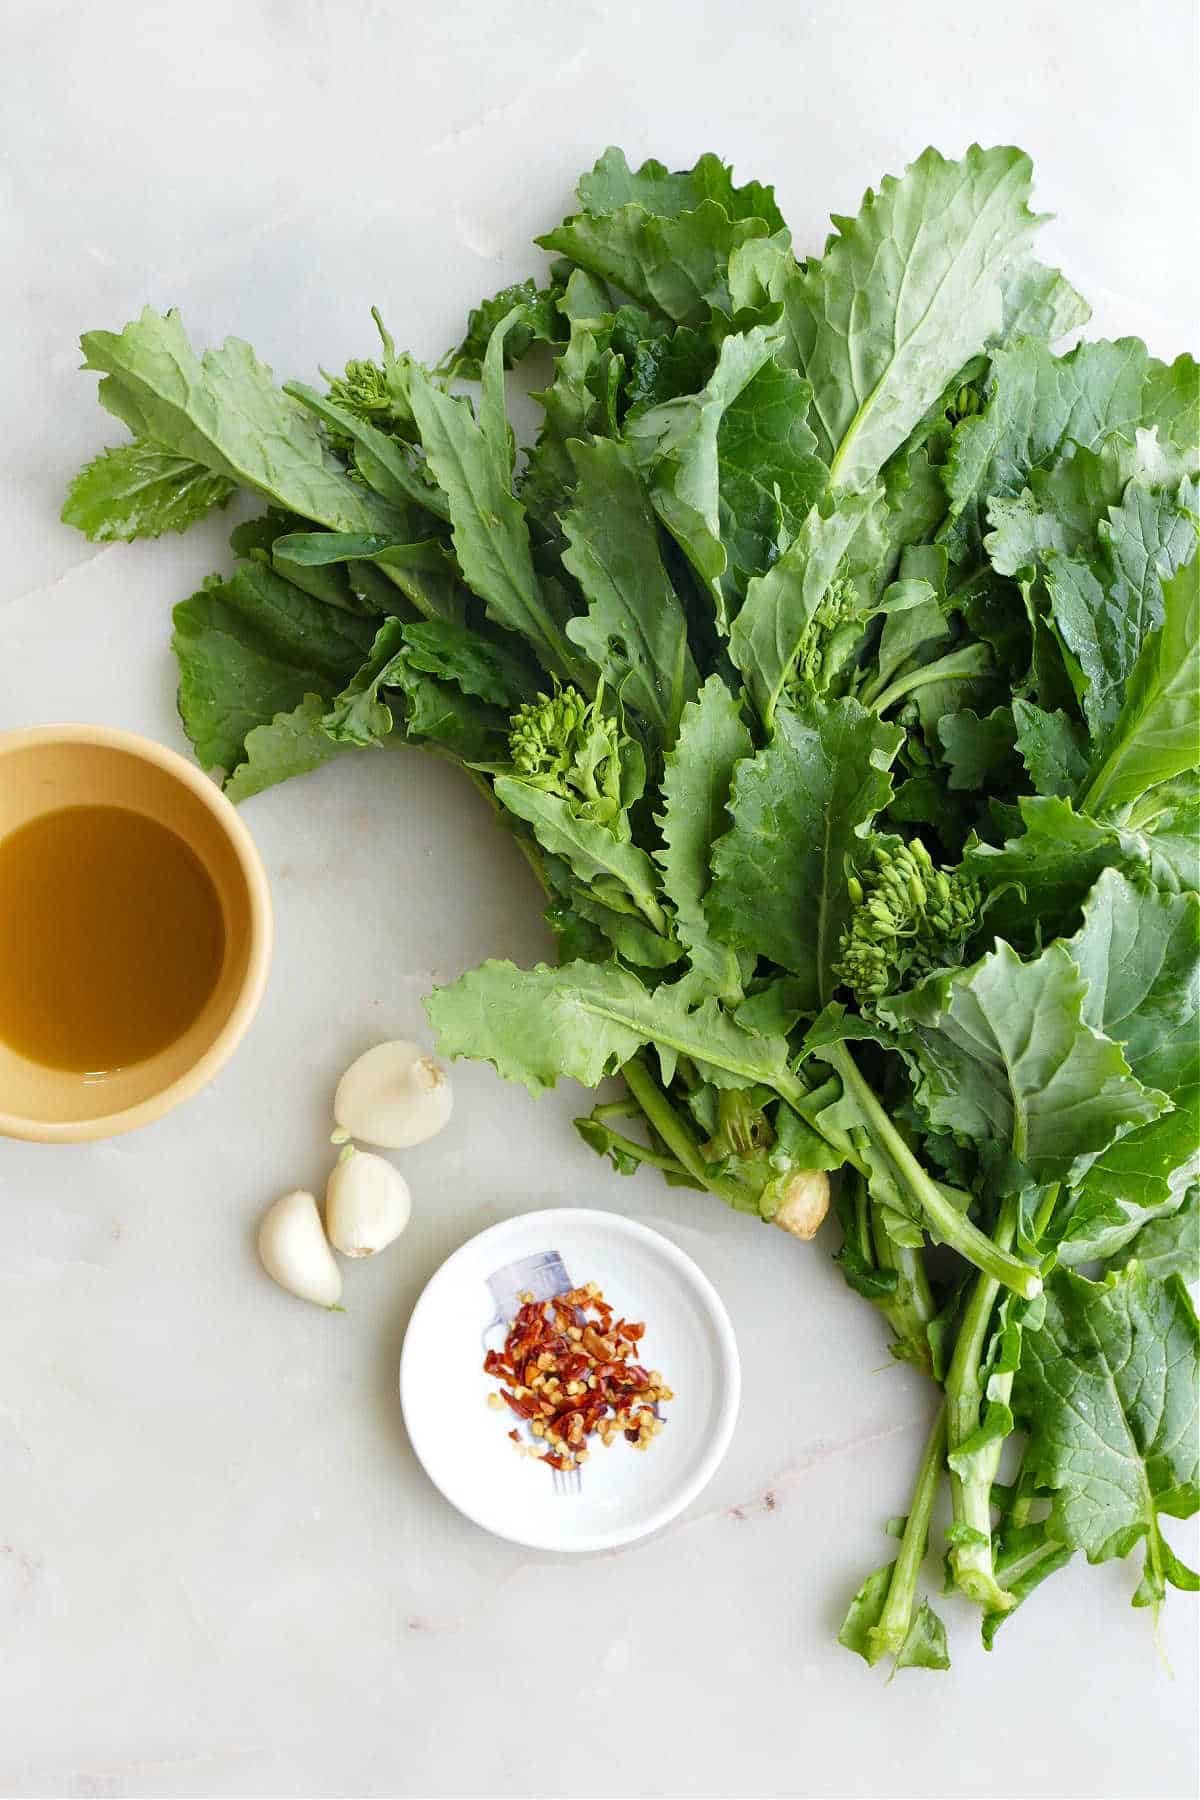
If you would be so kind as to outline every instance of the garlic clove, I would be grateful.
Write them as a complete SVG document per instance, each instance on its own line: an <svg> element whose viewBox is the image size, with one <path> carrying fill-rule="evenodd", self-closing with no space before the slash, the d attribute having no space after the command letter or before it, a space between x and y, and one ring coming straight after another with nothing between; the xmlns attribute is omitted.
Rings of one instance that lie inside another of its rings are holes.
<svg viewBox="0 0 1200 1800"><path fill-rule="evenodd" d="M406 1181L390 1163L378 1156L348 1147L331 1173L326 1189L325 1224L330 1243L345 1256L357 1258L371 1256L388 1245L404 1231L411 1213L411 1195Z"/></svg>
<svg viewBox="0 0 1200 1800"><path fill-rule="evenodd" d="M257 1239L259 1255L266 1272L283 1288L300 1298L328 1308L336 1307L342 1294L342 1274L327 1242L315 1196L304 1190L293 1190L275 1201L261 1220Z"/></svg>
<svg viewBox="0 0 1200 1800"><path fill-rule="evenodd" d="M359 1057L342 1076L335 1094L334 1113L339 1132L381 1148L395 1149L413 1147L443 1130L452 1112L452 1089L447 1071L415 1043L394 1040L376 1046Z"/></svg>

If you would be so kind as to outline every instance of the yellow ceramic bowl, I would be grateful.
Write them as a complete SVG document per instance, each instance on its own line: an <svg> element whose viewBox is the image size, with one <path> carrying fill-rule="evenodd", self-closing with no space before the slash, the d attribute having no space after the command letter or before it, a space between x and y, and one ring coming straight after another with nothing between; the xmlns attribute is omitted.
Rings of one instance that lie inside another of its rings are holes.
<svg viewBox="0 0 1200 1800"><path fill-rule="evenodd" d="M138 735L101 726L69 723L0 733L0 839L37 816L69 805L118 805L149 815L184 839L208 871L223 905L226 944L222 968L209 1002L181 1037L153 1057L98 1080L29 1061L0 1040L0 1135L49 1142L70 1142L114 1136L155 1120L205 1085L232 1054L256 1011L267 981L273 934L269 886L257 849L233 806L200 770L171 750Z"/></svg>

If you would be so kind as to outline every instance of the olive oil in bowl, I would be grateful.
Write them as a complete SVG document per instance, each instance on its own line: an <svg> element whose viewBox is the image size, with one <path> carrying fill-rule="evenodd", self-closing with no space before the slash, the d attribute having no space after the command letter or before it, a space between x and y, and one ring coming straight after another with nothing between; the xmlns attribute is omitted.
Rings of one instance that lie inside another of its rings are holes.
<svg viewBox="0 0 1200 1800"><path fill-rule="evenodd" d="M191 847L160 820L123 806L68 805L32 818L0 840L0 1037L22 1056L48 1067L90 1074L105 1074L151 1058L182 1036L200 1014L216 987L226 949L222 905L212 878Z"/></svg>

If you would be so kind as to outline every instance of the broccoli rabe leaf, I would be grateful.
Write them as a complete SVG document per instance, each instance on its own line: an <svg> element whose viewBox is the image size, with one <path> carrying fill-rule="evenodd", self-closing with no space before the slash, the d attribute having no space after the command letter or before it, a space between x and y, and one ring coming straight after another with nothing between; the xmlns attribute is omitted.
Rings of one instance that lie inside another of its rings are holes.
<svg viewBox="0 0 1200 1800"><path fill-rule="evenodd" d="M71 483L60 517L94 541L131 540L184 530L215 507L224 507L236 490L235 482L205 465L138 439L130 444L104 450L80 471Z"/></svg>
<svg viewBox="0 0 1200 1800"><path fill-rule="evenodd" d="M1143 426L1156 431L1162 442L1181 450L1194 472L1200 453L1196 420L1200 412L1200 366L1192 355L1184 352L1169 365L1156 360L1151 362L1142 396Z"/></svg>
<svg viewBox="0 0 1200 1800"><path fill-rule="evenodd" d="M466 593L449 549L440 539L429 537L410 542L397 542L375 534L320 532L287 534L274 539L271 559L280 574L321 598L330 598L326 591L313 585L314 576L343 564L348 565L351 590L361 591L373 569L379 570L371 597L376 611L403 611L403 605L389 589L389 583L424 617L459 622L464 617Z"/></svg>
<svg viewBox="0 0 1200 1800"><path fill-rule="evenodd" d="M410 742L423 742L465 765L494 764L503 753L508 723L504 712L465 694L459 686L417 673L406 654L392 670L400 691L392 704L394 715L398 705L404 734Z"/></svg>
<svg viewBox="0 0 1200 1800"><path fill-rule="evenodd" d="M870 698L880 694L911 660L930 661L951 636L951 629L933 584L921 578L909 577L891 584L883 595L879 609L884 618L876 654L876 668L867 692Z"/></svg>
<svg viewBox="0 0 1200 1800"><path fill-rule="evenodd" d="M732 220L721 204L707 198L694 208L671 216L653 214L635 200L603 215L583 213L567 218L559 227L535 240L541 247L569 258L576 265L679 323L700 324L711 305L730 308L725 273L731 253L744 243L768 235L770 227L761 216Z"/></svg>
<svg viewBox="0 0 1200 1800"><path fill-rule="evenodd" d="M403 519L371 490L355 483L324 445L315 422L300 404L276 387L270 369L257 361L249 345L235 338L197 358L175 310L161 316L148 307L119 334L92 330L80 339L88 368L104 372L98 397L135 435L238 485L249 486L279 506L338 531L394 531L403 536Z"/></svg>
<svg viewBox="0 0 1200 1800"><path fill-rule="evenodd" d="M601 319L572 319L569 341L555 362L555 379L549 387L530 396L541 406L543 415L539 433L518 481L521 500L542 537L556 543L561 537L559 517L571 504L576 478L569 446L574 440L589 442L594 436L616 436L618 403L624 371L624 358L611 347L612 332Z"/></svg>
<svg viewBox="0 0 1200 1800"><path fill-rule="evenodd" d="M1189 1517L1197 1508L1197 1396L1200 1391L1200 1345L1195 1314L1178 1276L1159 1283L1136 1263L1096 1285L1068 1272L1056 1273L1047 1289L1043 1329L1026 1334L1015 1394L1018 1413L1030 1434L1026 1458L1032 1477L1054 1493L1049 1528L1058 1542L1084 1550L1092 1563L1127 1554L1145 1539L1145 1571L1133 1603L1158 1605L1168 1584L1193 1587L1196 1578L1178 1564L1161 1533L1161 1516Z"/></svg>
<svg viewBox="0 0 1200 1800"><path fill-rule="evenodd" d="M662 784L663 810L658 820L664 843L654 854L661 867L664 891L675 907L675 932L688 952L692 968L722 998L734 998L741 989L736 955L714 938L702 903L710 883L712 844L728 830L730 790L736 768L754 748L738 704L718 675L711 675L695 701L684 708L677 741L665 760Z"/></svg>
<svg viewBox="0 0 1200 1800"><path fill-rule="evenodd" d="M443 359L443 366L462 378L479 379L492 332L515 308L518 318L506 335L504 346L504 364L507 369L520 362L535 342L553 344L563 342L568 335L568 324L558 306L563 290L554 284L540 288L531 278L500 290L469 313L467 331L461 343Z"/></svg>
<svg viewBox="0 0 1200 1800"><path fill-rule="evenodd" d="M534 568L524 510L512 491L512 456L503 398L503 328L496 328L489 343L478 419L466 398L451 397L414 363L409 368L409 396L431 472L448 499L454 544L460 568L470 587L485 601L492 619L526 638L545 667L553 673L571 675L579 661L551 609Z"/></svg>
<svg viewBox="0 0 1200 1800"><path fill-rule="evenodd" d="M1025 943L1039 936L1044 940L1077 927L1080 907L1103 868L1118 867L1133 875L1142 872L1169 891L1191 882L1197 851L1195 807L1178 809L1179 836L1173 834L1177 816L1171 811L1141 827L1122 826L1076 811L1068 799L1025 795L1018 800L1017 817L1024 830L999 847L977 841L968 847L963 863L991 894L988 919L998 933Z"/></svg>
<svg viewBox="0 0 1200 1800"><path fill-rule="evenodd" d="M730 633L729 654L743 676L763 723L769 727L807 641L813 636L817 614L844 565L854 564L857 543L869 547L883 508L880 495L876 493L847 496L830 509L811 508L791 544L767 573L751 581Z"/></svg>
<svg viewBox="0 0 1200 1800"><path fill-rule="evenodd" d="M621 149L609 146L600 157L592 170L581 177L577 189L584 213L600 217L635 202L649 213L674 218L708 200L719 203L730 219L764 218L771 233L785 228L770 188L753 181L740 187L734 184L732 169L713 153L703 154L691 170L672 172L655 159L648 159L636 170L631 170Z"/></svg>
<svg viewBox="0 0 1200 1800"><path fill-rule="evenodd" d="M1175 1213L1188 1186L1200 1176L1200 1083L1174 1089L1172 1110L1121 1138L1087 1165L1050 1236L1057 1237L1058 1260L1072 1266L1115 1255L1149 1223Z"/></svg>
<svg viewBox="0 0 1200 1800"><path fill-rule="evenodd" d="M347 685L337 696L322 723L329 736L336 742L364 747L375 744L392 731L393 717L391 709L381 697L384 688L399 685L405 647L403 622L391 617L380 626L368 656Z"/></svg>
<svg viewBox="0 0 1200 1800"><path fill-rule="evenodd" d="M815 389L811 421L835 487L852 491L867 486L964 364L1002 329L1004 283L1026 259L1038 220L1027 207L1033 165L1020 151L1006 148L982 149L976 145L956 164L929 149L899 178L885 177L877 194L868 192L856 219L835 217L836 230L821 260L794 274L784 308L799 367Z"/></svg>
<svg viewBox="0 0 1200 1800"><path fill-rule="evenodd" d="M711 999L695 1008L688 983L647 990L633 973L614 964L573 963L554 969L543 966L521 971L509 962L486 962L430 996L425 1006L444 1055L468 1055L490 1061L505 1078L522 1083L536 1096L564 1076L593 1087L648 1043L673 1065L676 1057L685 1055L704 1068L708 1078L727 1086L745 1086L760 1081L794 1088L786 1073L786 1042L741 1030Z"/></svg>
<svg viewBox="0 0 1200 1800"><path fill-rule="evenodd" d="M1111 811L1140 797L1148 789L1197 766L1200 725L1200 562L1194 560L1163 585L1163 625L1146 639L1126 683L1124 703L1105 743L1106 754L1087 786L1081 804L1093 814Z"/></svg>
<svg viewBox="0 0 1200 1800"><path fill-rule="evenodd" d="M718 622L725 628L726 598L722 583L729 561L722 534L719 434L728 409L773 355L779 337L772 327L757 326L745 333L730 334L722 343L716 368L706 387L697 394L668 401L627 421L626 435L644 471L655 510L713 596Z"/></svg>
<svg viewBox="0 0 1200 1800"><path fill-rule="evenodd" d="M1145 1085L1170 1090L1200 1082L1200 895L1164 893L1143 883L1135 884L1114 868L1101 873L1084 904L1084 924L1066 945L1087 985L1082 1014L1084 1021L1120 1044L1131 1070Z"/></svg>
<svg viewBox="0 0 1200 1800"><path fill-rule="evenodd" d="M1166 1105L1165 1097L1135 1080L1118 1045L1090 1027L1083 1013L1087 987L1067 949L1057 942L1027 963L1002 941L970 969L929 977L917 991L887 1000L886 1016L914 1027L912 1049L921 1072L916 1098L933 1128L980 1142L1001 1165L1010 1157L1016 1173L1005 1178L1009 1186L1023 1176L1037 1185L1067 1179L1078 1157L1102 1150L1131 1127L1156 1117Z"/></svg>
<svg viewBox="0 0 1200 1800"><path fill-rule="evenodd" d="M363 482L393 508L396 524L390 535L392 541L402 541L421 535L431 522L412 512L413 505L446 519L450 512L445 496L414 468L405 445L365 418L299 382L285 383L284 392L301 403L315 417L349 444L354 465Z"/></svg>
<svg viewBox="0 0 1200 1800"><path fill-rule="evenodd" d="M618 909L597 898L596 890L574 881L562 902L553 903L547 911L547 919L559 936L560 946L578 933L579 926L592 927L598 935L590 961L608 961L614 951L634 969L657 970L669 967L681 961L684 952L679 944L663 936L632 911ZM573 951L562 960L576 960L580 952Z"/></svg>
<svg viewBox="0 0 1200 1800"><path fill-rule="evenodd" d="M629 447L598 438L590 444L574 442L569 449L578 479L572 509L561 518L568 545L562 564L576 577L588 602L588 613L568 622L567 636L584 651L625 703L642 716L657 743L668 746L674 739L683 702L694 697L699 681L687 638L687 622L659 554L656 520Z"/></svg>
<svg viewBox="0 0 1200 1800"><path fill-rule="evenodd" d="M1175 1108L1119 1140L1080 1173L1065 1220L1058 1227L1060 1259L1071 1264L1115 1253L1149 1220L1177 1207L1181 1193L1195 1177L1200 1153L1200 902L1195 894L1172 894L1129 881L1113 868L1101 873L1084 907L1084 924L1067 946L1088 985L1083 1012L1085 1020L1120 1043L1127 1061L1139 1081L1170 1093Z"/></svg>
<svg viewBox="0 0 1200 1800"><path fill-rule="evenodd" d="M776 735L764 751L740 764L733 780L732 827L714 846L712 884L705 906L713 933L726 944L766 956L801 979L806 1007L818 1008L831 996L840 937L851 908L845 865L861 851L863 834L892 794L889 770L903 736L899 729L883 724L851 698L778 713Z"/></svg>
<svg viewBox="0 0 1200 1800"><path fill-rule="evenodd" d="M1094 736L1103 739L1121 706L1129 677L1150 632L1162 626L1164 614L1163 582L1196 554L1198 523L1193 512L1166 495L1153 493L1130 481L1122 501L1097 527L1101 548L1090 555L1069 555L1051 547L1041 557L1053 626L1072 656L1068 664L1084 715Z"/></svg>
<svg viewBox="0 0 1200 1800"><path fill-rule="evenodd" d="M474 696L511 714L535 689L539 675L515 637L503 642L501 633L493 639L450 620L431 619L405 623L403 632L408 667L456 684L466 696Z"/></svg>
<svg viewBox="0 0 1200 1800"><path fill-rule="evenodd" d="M1061 710L1047 712L1022 697L1014 696L1012 707L1017 749L1038 794L1049 797L1071 798L1086 776L1088 767L1087 739L1083 727Z"/></svg>
<svg viewBox="0 0 1200 1800"><path fill-rule="evenodd" d="M292 776L308 773L357 746L349 742L334 742L321 723L327 709L327 700L318 694L308 694L293 710L279 713L268 723L257 725L247 732L244 743L245 758L225 783L224 791L229 799L238 803Z"/></svg>
<svg viewBox="0 0 1200 1800"><path fill-rule="evenodd" d="M1013 1527L1004 1516L993 1537L993 1565L997 1581L1010 1603L1002 1610L985 1610L981 1620L981 1637L985 1649L992 1650L999 1627L1013 1617L1017 1609L1050 1577L1070 1561L1075 1551L1054 1539L1045 1520Z"/></svg>
<svg viewBox="0 0 1200 1800"><path fill-rule="evenodd" d="M1117 1267L1135 1260L1153 1280L1163 1280L1176 1273L1187 1283L1194 1283L1200 1276L1200 1189L1193 1187L1187 1193L1182 1204L1173 1213L1145 1224L1130 1241L1111 1259Z"/></svg>
<svg viewBox="0 0 1200 1800"><path fill-rule="evenodd" d="M816 441L805 419L812 389L793 372L769 360L722 413L717 436L718 493L721 536L728 557L724 581L727 603L732 609L751 578L765 573L796 533L810 508L825 492L829 472L816 453Z"/></svg>
<svg viewBox="0 0 1200 1800"><path fill-rule="evenodd" d="M580 881L591 884L610 903L626 894L655 929L666 935L666 919L658 899L655 867L646 852L605 825L583 815L570 800L511 775L497 775L494 782L495 795L509 812L526 821L547 850L567 862Z"/></svg>
<svg viewBox="0 0 1200 1800"><path fill-rule="evenodd" d="M880 1623L894 1582L897 1565L894 1561L873 1573L855 1595L838 1635L839 1643L863 1657L871 1665L881 1660L889 1651L879 1643ZM926 1600L922 1600L912 1617L908 1630L895 1653L895 1668L916 1667L944 1670L950 1667L944 1624Z"/></svg>
<svg viewBox="0 0 1200 1800"><path fill-rule="evenodd" d="M1060 358L1036 338L1024 338L994 353L987 401L982 411L958 423L947 455L946 482L954 518L961 517L978 545L984 533L988 501L1020 495L1034 470L1051 465L1069 444L1093 451L1114 432L1131 440L1142 417L1142 397L1150 361L1145 346L1137 339L1085 342Z"/></svg>
<svg viewBox="0 0 1200 1800"><path fill-rule="evenodd" d="M1059 270L1029 260L1005 281L1002 335L1006 343L1031 334L1052 344L1072 331L1086 324L1091 316L1091 307Z"/></svg>
<svg viewBox="0 0 1200 1800"><path fill-rule="evenodd" d="M955 790L990 791L1011 790L1016 736L1012 707L1001 706L982 718L968 707L946 715L939 721L939 736L949 773L949 787Z"/></svg>
<svg viewBox="0 0 1200 1800"><path fill-rule="evenodd" d="M215 580L175 607L173 644L180 668L179 707L185 728L202 766L231 772L243 758L246 733L290 711L315 691L330 700L351 679L370 651L377 621L321 604L256 561L241 565L228 581Z"/></svg>

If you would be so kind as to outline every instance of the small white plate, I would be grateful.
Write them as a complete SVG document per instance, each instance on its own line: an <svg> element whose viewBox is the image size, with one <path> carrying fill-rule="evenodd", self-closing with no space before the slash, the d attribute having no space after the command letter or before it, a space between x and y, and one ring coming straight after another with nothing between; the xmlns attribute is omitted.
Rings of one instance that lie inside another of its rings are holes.
<svg viewBox="0 0 1200 1800"><path fill-rule="evenodd" d="M486 1230L453 1253L429 1281L413 1310L399 1366L401 1403L410 1441L426 1472L447 1499L473 1522L500 1536L535 1549L592 1552L627 1544L662 1527L692 1501L716 1471L732 1435L739 1405L740 1373L736 1342L726 1310L711 1283L690 1258L660 1234L619 1215L590 1209L551 1209L512 1218ZM644 1366L660 1371L676 1398L662 1406L663 1430L644 1453L619 1437L607 1449L596 1435L588 1440L589 1459L574 1476L555 1472L518 1453L507 1432L520 1427L511 1410L492 1411L486 1398L499 1384L482 1370L485 1351L502 1344L519 1292L532 1291L539 1300L588 1282L596 1282L618 1315L647 1324L638 1355Z"/></svg>

